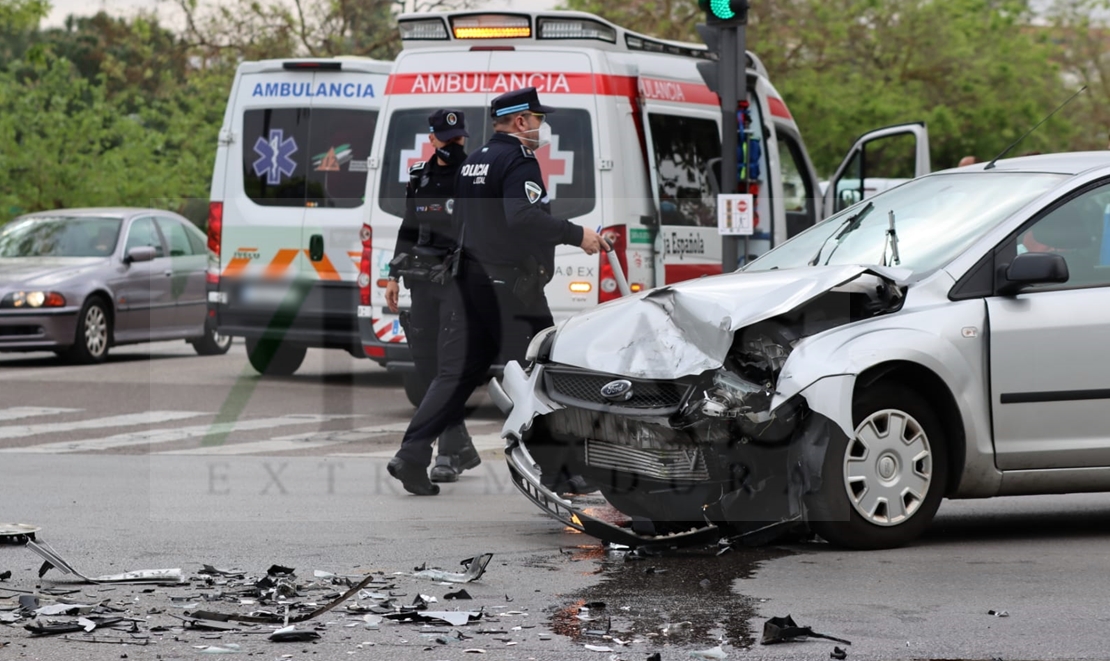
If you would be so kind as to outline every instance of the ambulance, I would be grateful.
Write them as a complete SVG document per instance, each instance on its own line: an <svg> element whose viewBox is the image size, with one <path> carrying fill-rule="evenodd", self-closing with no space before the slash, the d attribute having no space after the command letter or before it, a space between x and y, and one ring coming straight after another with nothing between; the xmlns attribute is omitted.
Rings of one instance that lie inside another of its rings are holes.
<svg viewBox="0 0 1110 661"><path fill-rule="evenodd" d="M401 219L409 167L432 156L427 118L438 107L465 110L472 151L492 135L488 109L495 96L525 86L536 86L542 102L558 110L545 118L551 129L550 143L536 151L555 216L596 229L612 240L632 292L722 272L722 237L718 229L716 195L720 188L721 112L717 95L708 87L696 66L713 58L705 46L660 40L626 30L594 15L572 11L463 12L402 14L398 20L403 47L388 81L381 121L384 128L371 156L367 186L358 314L364 355L402 374L409 399L415 404L423 396L398 318L384 306L388 269ZM747 107L743 109L747 148L742 171L754 200L754 226L744 258L758 255L807 228L826 215L817 179L797 124L757 56L747 54ZM607 256L587 256L576 246L557 247L555 274L545 291L556 320L620 296ZM908 135L914 140L906 157L913 161L929 151L923 125L908 125L883 135ZM871 136L863 136L835 177L859 177ZM400 307L408 306L407 292L402 288Z"/></svg>
<svg viewBox="0 0 1110 661"><path fill-rule="evenodd" d="M341 58L272 60L241 63L235 76L220 132L210 196L207 232L210 257L208 280L210 310L220 334L245 338L251 365L262 374L287 375L297 371L309 347L342 349L363 357L355 314L358 301L357 280L361 247L359 233L364 213L369 162L392 64L363 58Z"/></svg>

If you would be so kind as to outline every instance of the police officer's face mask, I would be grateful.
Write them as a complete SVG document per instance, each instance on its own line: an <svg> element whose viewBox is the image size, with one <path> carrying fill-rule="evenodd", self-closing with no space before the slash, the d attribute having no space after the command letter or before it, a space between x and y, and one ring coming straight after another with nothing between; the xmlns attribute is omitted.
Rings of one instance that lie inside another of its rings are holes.
<svg viewBox="0 0 1110 661"><path fill-rule="evenodd" d="M533 150L537 150L551 143L552 134L550 125L544 122L536 129L532 129L510 134L521 139L525 145Z"/></svg>
<svg viewBox="0 0 1110 661"><path fill-rule="evenodd" d="M450 142L441 147L436 149L437 156L441 159L449 166L459 165L466 159L467 154L463 145L456 142Z"/></svg>

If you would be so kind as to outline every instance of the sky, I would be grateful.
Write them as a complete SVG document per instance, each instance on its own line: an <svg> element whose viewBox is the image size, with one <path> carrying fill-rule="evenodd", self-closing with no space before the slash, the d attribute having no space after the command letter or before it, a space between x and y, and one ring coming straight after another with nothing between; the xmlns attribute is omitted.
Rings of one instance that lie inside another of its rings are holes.
<svg viewBox="0 0 1110 661"><path fill-rule="evenodd" d="M176 18L180 16L176 3L169 0L51 0L52 10L43 23L44 27L62 26L65 18L68 14L91 15L103 10L111 14L129 16L141 10L157 10L162 19L162 23L169 26L175 26L178 22ZM496 6L500 8L523 10L540 10L551 9L557 4L557 0L498 0L494 2L487 0L486 7Z"/></svg>

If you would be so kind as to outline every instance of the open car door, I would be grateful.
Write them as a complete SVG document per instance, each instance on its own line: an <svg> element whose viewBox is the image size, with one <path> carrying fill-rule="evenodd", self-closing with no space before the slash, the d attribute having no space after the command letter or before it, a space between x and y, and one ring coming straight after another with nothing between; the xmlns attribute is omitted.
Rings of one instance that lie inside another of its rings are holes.
<svg viewBox="0 0 1110 661"><path fill-rule="evenodd" d="M824 194L822 218L832 215L876 193L899 184L905 181L931 172L928 132L923 121L882 128L866 133L857 140L830 180Z"/></svg>

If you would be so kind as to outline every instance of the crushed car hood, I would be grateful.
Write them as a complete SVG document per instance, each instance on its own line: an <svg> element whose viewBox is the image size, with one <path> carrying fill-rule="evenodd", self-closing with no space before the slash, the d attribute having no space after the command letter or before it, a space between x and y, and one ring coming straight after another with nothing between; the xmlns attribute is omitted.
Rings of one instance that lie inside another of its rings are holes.
<svg viewBox="0 0 1110 661"><path fill-rule="evenodd" d="M552 362L623 376L653 379L671 379L717 369L723 364L736 330L789 311L869 271L900 285L909 274L906 270L872 266L843 265L753 272L739 272L678 283L620 299L567 319L560 327L553 343L551 357Z"/></svg>

